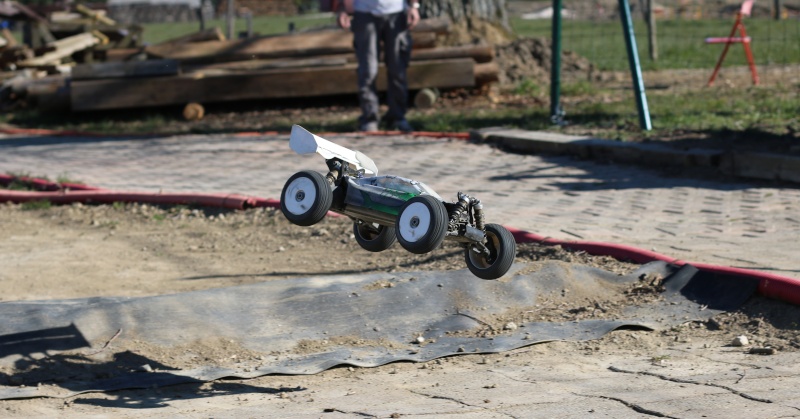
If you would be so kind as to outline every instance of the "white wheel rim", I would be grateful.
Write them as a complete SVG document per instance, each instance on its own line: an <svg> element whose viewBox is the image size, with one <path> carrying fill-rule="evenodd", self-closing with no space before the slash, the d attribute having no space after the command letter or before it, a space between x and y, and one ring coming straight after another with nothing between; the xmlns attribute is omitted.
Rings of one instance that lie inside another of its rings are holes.
<svg viewBox="0 0 800 419"><path fill-rule="evenodd" d="M288 185L284 199L284 206L291 214L298 215L302 215L306 213L310 210L316 199L317 192L314 183L308 177L298 177Z"/></svg>
<svg viewBox="0 0 800 419"><path fill-rule="evenodd" d="M427 234L431 224L431 216L430 209L424 204L420 202L415 202L406 207L400 216L399 222L397 226L397 231L406 242L416 242L420 240Z"/></svg>

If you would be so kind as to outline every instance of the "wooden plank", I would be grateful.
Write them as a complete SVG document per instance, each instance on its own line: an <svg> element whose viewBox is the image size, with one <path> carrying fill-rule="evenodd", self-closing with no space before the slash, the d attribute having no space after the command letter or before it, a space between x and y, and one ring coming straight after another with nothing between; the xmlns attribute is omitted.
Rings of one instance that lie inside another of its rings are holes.
<svg viewBox="0 0 800 419"><path fill-rule="evenodd" d="M272 70L244 74L205 76L200 74L136 79L110 79L74 81L71 85L71 103L73 111L81 111L175 105L193 102L204 103L259 99L270 99L300 97L310 97L341 94L356 94L356 65L349 64L345 66L283 70ZM418 89L426 87L448 88L473 86L475 81L474 62L471 58L412 62L408 71L409 89ZM385 69L381 66L377 86L379 90L385 90Z"/></svg>
<svg viewBox="0 0 800 419"><path fill-rule="evenodd" d="M437 34L441 34L445 35L449 33L450 29L450 20L447 18L438 17L440 18L433 18L423 19L412 29L412 33L417 32L432 32Z"/></svg>
<svg viewBox="0 0 800 419"><path fill-rule="evenodd" d="M13 34L10 30L6 28L2 28L0 31L0 37L4 43L1 46L4 48L8 47L9 48L17 46L16 40Z"/></svg>
<svg viewBox="0 0 800 419"><path fill-rule="evenodd" d="M204 72L216 70L221 70L231 72L249 72L273 69L288 68L301 68L322 67L341 66L353 62L355 58L352 53L343 55L323 56L317 57L280 59L266 60L255 60L228 62L211 64L183 65L182 68L185 73Z"/></svg>
<svg viewBox="0 0 800 419"><path fill-rule="evenodd" d="M177 75L180 70L179 62L175 60L146 60L147 61L112 62L85 64L76 65L72 70L72 80L98 79L107 78L160 76Z"/></svg>
<svg viewBox="0 0 800 419"><path fill-rule="evenodd" d="M499 65L493 61L491 62L476 64L475 69L475 83L479 86L499 81L500 70Z"/></svg>
<svg viewBox="0 0 800 419"><path fill-rule="evenodd" d="M411 56L411 60L449 59L454 58L472 58L478 63L485 63L493 61L495 53L493 46L477 45L468 45L466 46L441 47L425 49L413 50Z"/></svg>
<svg viewBox="0 0 800 419"><path fill-rule="evenodd" d="M267 37L261 37L230 41L209 41L177 44L173 43L149 46L145 49L149 57L176 59L185 62L215 62L260 59L298 57L354 53L352 35L349 31L337 29ZM431 32L412 33L413 48L429 48L434 46L436 41L436 34Z"/></svg>
<svg viewBox="0 0 800 419"><path fill-rule="evenodd" d="M138 55L144 52L143 48L112 48L104 51L105 57L105 62L123 62L131 60Z"/></svg>
<svg viewBox="0 0 800 419"><path fill-rule="evenodd" d="M165 41L158 44L159 46L172 45L179 45L189 43L209 41L224 41L227 39L219 27L215 27L203 30L202 30Z"/></svg>
<svg viewBox="0 0 800 419"><path fill-rule="evenodd" d="M77 4L74 9L79 13L92 19L103 24L107 25L112 26L118 23L105 15L104 11L96 11L91 9L87 7L82 4Z"/></svg>
<svg viewBox="0 0 800 419"><path fill-rule="evenodd" d="M74 53L88 48L101 42L93 33L83 33L74 36L58 40L51 44L57 49L41 56L19 62L17 66L24 67L32 67L57 64L64 58L68 57Z"/></svg>
<svg viewBox="0 0 800 419"><path fill-rule="evenodd" d="M339 30L323 31L304 34L281 36L252 38L243 40L223 41L210 41L179 44L170 44L147 46L146 51L149 56L161 58L169 58L184 61L227 61L316 55L342 53L352 51L352 40L347 37L347 32Z"/></svg>
<svg viewBox="0 0 800 419"><path fill-rule="evenodd" d="M346 54L323 55L305 58L285 58L257 60L238 61L215 63L186 64L182 66L183 71L187 73L198 71L214 69L225 69L233 71L248 71L263 70L275 68L308 67L315 67L341 65L348 63L356 63L355 53L344 53ZM456 58L472 58L477 63L486 63L494 60L494 48L490 46L469 46L441 47L413 50L411 54L411 61L451 59Z"/></svg>

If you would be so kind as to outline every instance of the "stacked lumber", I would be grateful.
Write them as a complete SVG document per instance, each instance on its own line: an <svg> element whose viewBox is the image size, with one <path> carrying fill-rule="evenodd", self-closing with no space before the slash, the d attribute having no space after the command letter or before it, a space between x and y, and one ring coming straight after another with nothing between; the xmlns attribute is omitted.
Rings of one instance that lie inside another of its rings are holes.
<svg viewBox="0 0 800 419"><path fill-rule="evenodd" d="M193 109L203 103L245 100L314 97L356 93L357 88L355 56L350 32L339 29L325 29L314 31L227 41L216 31L206 31L144 48L148 60L136 62L84 64L74 69L71 84L71 106L73 111L82 111L191 104ZM494 49L488 46L441 47L437 45L437 35L447 31L448 22L428 19L412 31L413 47L408 74L409 87L411 91L471 87L497 81L499 70L494 60ZM378 90L385 90L385 70L381 64L378 85Z"/></svg>
<svg viewBox="0 0 800 419"><path fill-rule="evenodd" d="M52 12L48 19L38 14L30 8L16 1L1 1L0 6L0 19L7 19L19 22L23 27L25 41L20 43L8 29L0 30L0 95L0 109L14 108L21 98L28 98L41 94L49 95L54 91L64 92L65 76L77 62L91 62L97 57L102 58L103 52L115 48L140 45L141 28L122 26L110 19L101 11L92 10L82 5L76 5L73 12Z"/></svg>

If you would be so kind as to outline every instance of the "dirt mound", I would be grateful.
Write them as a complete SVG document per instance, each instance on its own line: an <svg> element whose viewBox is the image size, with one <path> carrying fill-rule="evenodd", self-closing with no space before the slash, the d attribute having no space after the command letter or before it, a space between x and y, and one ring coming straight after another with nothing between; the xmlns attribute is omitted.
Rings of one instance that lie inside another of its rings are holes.
<svg viewBox="0 0 800 419"><path fill-rule="evenodd" d="M314 227L299 227L288 222L279 211L272 209L237 211L144 205L76 205L34 209L29 205L0 205L0 265L5 266L0 276L6 285L2 301L119 296L159 295L275 280L347 273L397 272L464 269L463 248L451 242L426 255L411 254L397 245L382 253L366 253L355 241L350 220L345 217L328 217ZM566 290L546 298L526 312L508 313L484 321L492 326L470 333L479 334L501 331L507 322L546 321L567 321L616 317L624 307L644 303L660 297L661 278L641 277L638 282L612 295L585 295L576 290ZM663 333L699 336L714 334L727 336L748 335L752 342L785 350L797 350L800 346L800 335L795 322L800 316L800 307L755 297L739 311L723 314L706 323L696 324ZM516 262L527 263L532 270L554 261L568 265L585 265L620 274L632 273L639 266L607 257L528 243L519 245ZM150 350L143 347L128 350Z"/></svg>
<svg viewBox="0 0 800 419"><path fill-rule="evenodd" d="M550 41L544 38L520 38L508 44L497 46L495 58L501 70L500 85L513 85L526 80L541 83L549 83L552 64L552 46ZM589 60L569 51L562 51L561 65L562 75L578 78L589 79L596 69Z"/></svg>
<svg viewBox="0 0 800 419"><path fill-rule="evenodd" d="M56 207L0 204L0 278L4 286L3 301L118 296L157 295L274 280L329 274L464 269L463 252L458 246L446 246L426 255L412 255L398 246L376 255L360 250L352 235L352 225L346 217L327 218L317 226L306 228L290 225L277 210L224 211L182 207L161 208L148 205L76 205ZM266 397L264 402L291 403L293 392L309 388L319 402L304 399L305 409L327 410L326 381L345 379L349 376L363 384L345 384L353 391L367 392L396 378L420 381L427 374L444 383L449 373L481 374L499 379L482 369L508 362L520 369L529 364L573 365L576 359L592 357L603 363L610 356L649 359L653 366L666 367L682 360L670 359L693 342L703 348L722 347L717 351L730 359L735 351L771 347L783 352L800 349L800 333L797 326L799 307L756 296L735 312L719 315L706 322L692 322L661 332L628 330L614 332L601 339L583 342L542 344L510 354L462 356L431 361L421 366L399 363L380 369L339 368L316 376L286 377L277 376L230 384L226 381L72 397L66 401L43 399L0 401L0 409L16 417L49 416L86 417L86 411L107 416L110 411L135 418L152 417L151 409L129 409L139 402L158 408L185 402L187 410L167 413L207 413L241 407L249 398ZM210 339L173 347L162 347L127 338L124 330L102 342L93 342L91 347L26 361L10 368L0 368L0 385L41 388L43 392L70 380L114 379L117 375L134 371L168 373L176 369L190 369L208 365L235 368L272 360L276 353L252 351L229 339ZM505 330L525 321L569 321L615 317L622 307L660 298L660 278L644 277L613 295L586 295L577 290L561 290L527 310L480 318L485 327L469 332L474 336L503 334ZM582 264L625 275L638 265L553 247L524 244L519 246L516 261L530 264L529 270L546 263ZM361 340L346 336L331 336L330 341L303 341L292 353L316 352L334 343L391 348L392 343L382 340ZM738 335L745 335L751 344L742 348L727 347ZM225 398L224 386L235 386L231 401ZM701 349L703 358L711 356L712 349ZM391 287L389 282L375 287Z"/></svg>

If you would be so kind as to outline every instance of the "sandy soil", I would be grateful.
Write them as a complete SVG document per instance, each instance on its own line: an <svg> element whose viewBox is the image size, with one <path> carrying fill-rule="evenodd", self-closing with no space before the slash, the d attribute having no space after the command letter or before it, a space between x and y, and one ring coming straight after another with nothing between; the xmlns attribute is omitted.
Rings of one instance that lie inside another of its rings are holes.
<svg viewBox="0 0 800 419"><path fill-rule="evenodd" d="M464 269L461 248L447 245L427 255L412 255L398 246L379 254L368 254L359 248L352 235L352 225L345 217L327 218L315 227L303 228L289 224L276 209L228 211L141 205L79 205L34 209L25 205L0 204L0 281L3 285L2 301L62 299L98 296L137 296L156 295L325 274ZM598 341L542 344L515 354L513 362L530 363L530 357L544 356L554 362L569 362L573 357L600 354L649 356L676 342L713 342L722 347L741 334L748 337L753 347L771 347L783 352L800 349L799 308L754 296L741 310L717 316L706 323L689 323L666 331L617 331ZM0 370L0 385L34 386L56 377L111 377L117 372L141 369L145 359L153 369L187 369L205 365L228 366L265 356L222 339L187 344L176 348L163 348L140 342L109 336L110 342L94 342L92 347ZM612 316L623 307L659 297L660 278L644 277L635 285L601 297L569 294L540 303L535 320L561 321ZM101 407L113 400L147 400L147 390L76 396L67 400L39 399L0 401L0 416L48 416L58 407L76 415L114 412ZM529 262L533 268L546 261L590 265L621 274L630 272L638 266L617 260L524 243L518 247L517 262ZM276 382L301 380L304 388L326 387L338 379L375 378L375 370L340 368L300 379L273 377L236 381L244 386L269 385L271 398L291 397L291 389ZM506 354L479 356L473 355L431 362L422 367L445 372L468 371L476 365L509 360ZM157 390L158 396L207 403L215 383L185 385ZM519 319L520 312L487 320L487 327L473 332L482 335L499 332L510 319ZM394 364L377 369L413 373L419 366ZM207 414L223 412L227 403L240 404L247 392L218 405ZM313 349L314 342L305 342L295 349L299 353ZM126 416L139 417L149 414L127 412Z"/></svg>

